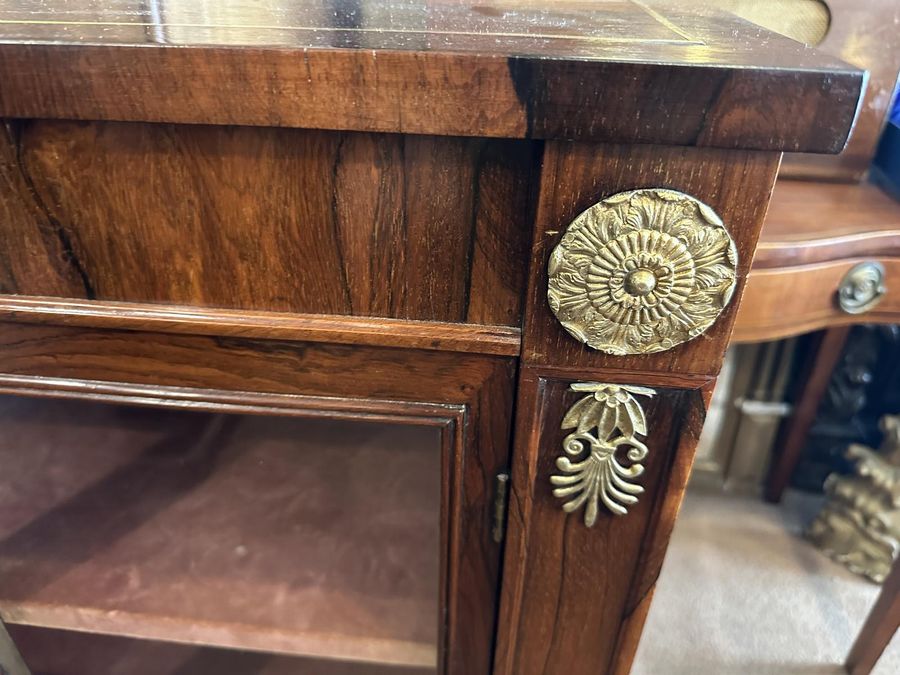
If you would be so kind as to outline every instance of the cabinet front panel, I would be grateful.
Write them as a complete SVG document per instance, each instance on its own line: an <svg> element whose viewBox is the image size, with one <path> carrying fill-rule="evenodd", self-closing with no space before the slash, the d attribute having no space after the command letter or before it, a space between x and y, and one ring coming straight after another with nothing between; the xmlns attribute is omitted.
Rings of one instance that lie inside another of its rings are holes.
<svg viewBox="0 0 900 675"><path fill-rule="evenodd" d="M0 135L0 293L307 313L387 317L519 326L530 229L526 205L532 147L528 142L263 128L54 121L10 122Z"/></svg>

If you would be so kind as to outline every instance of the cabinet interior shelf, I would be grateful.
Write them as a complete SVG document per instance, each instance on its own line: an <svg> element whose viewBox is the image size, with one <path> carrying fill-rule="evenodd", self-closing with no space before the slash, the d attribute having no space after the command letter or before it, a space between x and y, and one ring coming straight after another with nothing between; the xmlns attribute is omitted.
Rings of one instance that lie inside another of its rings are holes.
<svg viewBox="0 0 900 675"><path fill-rule="evenodd" d="M440 560L441 461L438 432L431 428L315 419L231 415L118 406L86 402L0 396L0 615L6 623L189 644L432 669L437 662Z"/></svg>

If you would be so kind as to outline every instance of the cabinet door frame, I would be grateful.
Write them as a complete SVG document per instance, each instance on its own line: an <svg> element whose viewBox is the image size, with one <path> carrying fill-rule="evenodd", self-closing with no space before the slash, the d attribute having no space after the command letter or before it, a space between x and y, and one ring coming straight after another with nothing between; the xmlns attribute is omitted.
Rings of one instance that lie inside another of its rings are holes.
<svg viewBox="0 0 900 675"><path fill-rule="evenodd" d="M9 348L0 350L0 393L241 414L311 417L421 425L439 429L442 456L440 608L438 658L440 674L490 673L497 616L501 546L493 537L495 476L508 466L516 365L512 358L479 354L456 354L375 346L258 340L75 326L9 322L0 325L0 340Z"/></svg>

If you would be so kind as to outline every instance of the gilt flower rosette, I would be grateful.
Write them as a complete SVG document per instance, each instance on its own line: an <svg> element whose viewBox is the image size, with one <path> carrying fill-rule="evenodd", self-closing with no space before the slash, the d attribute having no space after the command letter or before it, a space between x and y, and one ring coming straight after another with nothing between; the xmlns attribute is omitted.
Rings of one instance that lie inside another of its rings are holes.
<svg viewBox="0 0 900 675"><path fill-rule="evenodd" d="M584 211L571 224L550 257L548 296L550 307L566 330L580 341L597 350L616 355L652 353L667 350L706 331L730 300L736 283L737 250L717 213L692 197L673 190L645 189L615 194Z"/></svg>

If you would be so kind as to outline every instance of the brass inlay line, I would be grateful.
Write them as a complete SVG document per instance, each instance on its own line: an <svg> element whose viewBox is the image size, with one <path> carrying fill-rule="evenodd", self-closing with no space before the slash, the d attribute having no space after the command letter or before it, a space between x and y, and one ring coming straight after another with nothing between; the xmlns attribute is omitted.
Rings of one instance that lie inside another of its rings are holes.
<svg viewBox="0 0 900 675"><path fill-rule="evenodd" d="M378 33L414 35L458 36L473 37L502 37L581 41L586 42L641 43L689 45L704 45L702 41L690 37L678 29L673 31L686 40L678 40L667 38L639 38L579 35L568 34L564 35L545 33L456 31L445 30L348 27L253 25L217 24L211 23L171 23L149 22L107 21L84 21L0 19L0 25L129 27L144 28L193 28L243 30L299 31L320 32Z"/></svg>
<svg viewBox="0 0 900 675"><path fill-rule="evenodd" d="M668 29L689 41L702 43L702 41L697 40L688 34L666 17L644 3L640 0L631 0L632 4L636 5L645 11L653 18Z"/></svg>

